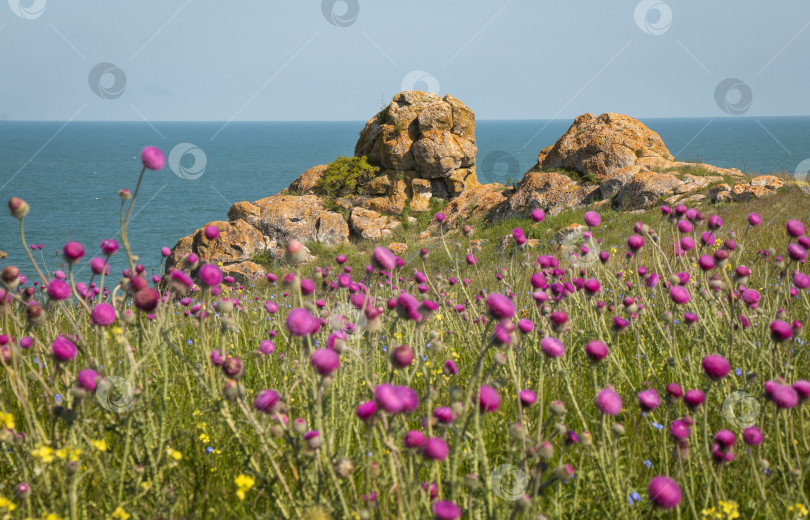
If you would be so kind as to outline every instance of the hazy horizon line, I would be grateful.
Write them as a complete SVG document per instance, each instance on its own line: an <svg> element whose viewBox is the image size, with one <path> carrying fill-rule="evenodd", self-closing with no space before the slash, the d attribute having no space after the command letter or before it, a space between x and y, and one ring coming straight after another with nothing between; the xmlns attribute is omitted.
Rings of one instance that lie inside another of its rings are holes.
<svg viewBox="0 0 810 520"><path fill-rule="evenodd" d="M352 120L348 119L322 120L309 119L293 120L246 120L236 121L214 120L153 120L145 121L141 119L123 120L109 120L99 119L89 120L73 119L69 123L205 123L230 124L247 123L354 123L368 121L362 119ZM682 119L753 120L767 118L795 118L810 117L810 114L800 114L798 115L768 115L720 116L629 116L641 120ZM543 118L523 118L501 119L493 118L481 119L475 118L479 122L553 121L573 120L580 115L571 117ZM0 123L37 122L43 122L64 123L66 120L56 119L0 119Z"/></svg>

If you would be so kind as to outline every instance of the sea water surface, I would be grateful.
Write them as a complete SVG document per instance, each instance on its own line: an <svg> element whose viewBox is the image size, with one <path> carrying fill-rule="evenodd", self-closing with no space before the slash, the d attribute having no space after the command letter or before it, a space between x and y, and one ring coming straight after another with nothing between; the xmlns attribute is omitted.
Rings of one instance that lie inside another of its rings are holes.
<svg viewBox="0 0 810 520"><path fill-rule="evenodd" d="M167 154L183 142L198 148L197 160L206 162L202 171L193 154L185 154L175 172L168 166L160 172L146 171L128 232L133 249L147 267L157 272L162 246L172 247L179 238L213 220L227 220L227 211L233 202L262 198L277 193L308 168L351 154L364 122L167 122L30 122L0 121L0 200L15 196L24 198L32 208L25 222L27 243L43 244L42 254L50 267L59 262L55 253L68 241L79 241L86 245L88 257L97 255L100 240L118 237L120 202L117 193L120 188L134 189L140 167L139 152L146 145L157 145ZM810 117L740 118L642 119L645 124L660 134L672 154L682 160L698 160L724 167L735 167L747 173L793 172L801 161L810 157ZM478 176L482 183L518 180L535 164L539 150L555 142L567 129L573 120L478 121L476 125ZM18 223L4 211L0 215L0 250L10 253L4 263L25 266L27 260L20 244ZM118 273L125 262L120 257L112 266Z"/></svg>

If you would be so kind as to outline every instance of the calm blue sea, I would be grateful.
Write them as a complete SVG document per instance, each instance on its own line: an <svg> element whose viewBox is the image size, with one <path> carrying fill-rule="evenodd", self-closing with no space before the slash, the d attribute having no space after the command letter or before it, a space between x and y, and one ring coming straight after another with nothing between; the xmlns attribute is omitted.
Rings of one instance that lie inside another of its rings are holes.
<svg viewBox="0 0 810 520"><path fill-rule="evenodd" d="M148 124L144 122L24 122L0 121L0 201L15 195L24 198L32 208L25 225L28 243L44 243L44 257L53 264L56 250L69 240L84 242L90 255L96 254L100 240L118 235L120 202L116 194L120 188L134 189L140 167L139 152L146 145L157 145L167 154L183 142L198 147L197 158L206 162L200 176L193 154L186 154L179 165L187 171L185 179L168 168L158 172L147 172L138 199L129 233L133 248L147 267L158 268L160 247L173 246L178 238L213 220L225 220L230 205L236 201L255 200L278 192L309 167L331 161L338 155L351 156L363 122L282 122L240 123L174 122ZM670 151L680 159L697 159L723 167L735 167L747 172L794 171L799 162L810 157L810 117L783 117L775 118L652 119L642 121L661 135ZM479 177L483 183L518 178L536 162L537 153L564 133L572 120L528 121L479 121L476 126ZM25 257L20 245L17 222L3 209L0 213L0 249L10 254L5 263L25 264ZM120 271L123 261L112 265Z"/></svg>

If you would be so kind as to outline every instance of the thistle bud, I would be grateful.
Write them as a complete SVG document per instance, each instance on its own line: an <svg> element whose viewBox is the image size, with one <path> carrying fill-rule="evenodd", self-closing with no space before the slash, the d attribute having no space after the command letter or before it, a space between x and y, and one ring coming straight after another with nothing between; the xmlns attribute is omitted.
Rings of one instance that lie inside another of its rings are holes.
<svg viewBox="0 0 810 520"><path fill-rule="evenodd" d="M28 205L23 199L17 197L13 197L8 200L8 205L11 215L15 218L19 219L23 219L28 213L30 209Z"/></svg>
<svg viewBox="0 0 810 520"><path fill-rule="evenodd" d="M348 478L353 474L355 468L354 464L351 459L344 457L340 457L334 464L334 469L335 473L338 477L343 479Z"/></svg>
<svg viewBox="0 0 810 520"><path fill-rule="evenodd" d="M565 405L559 400L555 400L550 403L550 411L552 415L556 417L560 417L564 416L567 412Z"/></svg>
<svg viewBox="0 0 810 520"><path fill-rule="evenodd" d="M28 483L24 482L20 482L15 488L15 496L21 499L27 499L31 493L31 489Z"/></svg>
<svg viewBox="0 0 810 520"><path fill-rule="evenodd" d="M245 393L245 389L243 385L237 381L232 379L227 379L223 390L223 394L228 401L233 402L244 397Z"/></svg>
<svg viewBox="0 0 810 520"><path fill-rule="evenodd" d="M615 436L620 437L622 437L626 435L626 431L624 426L620 423L614 423L611 428L611 430Z"/></svg>

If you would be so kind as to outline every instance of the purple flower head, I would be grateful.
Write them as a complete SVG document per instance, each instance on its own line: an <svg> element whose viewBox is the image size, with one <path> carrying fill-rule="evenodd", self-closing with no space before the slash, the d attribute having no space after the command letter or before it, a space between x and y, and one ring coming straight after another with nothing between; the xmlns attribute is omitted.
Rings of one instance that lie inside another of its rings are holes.
<svg viewBox="0 0 810 520"><path fill-rule="evenodd" d="M71 264L74 264L81 260L85 253L84 247L78 242L68 242L63 248L63 254L66 261Z"/></svg>
<svg viewBox="0 0 810 520"><path fill-rule="evenodd" d="M783 385L777 385L770 393L771 400L779 409L792 409L798 405L799 399L797 392L792 387Z"/></svg>
<svg viewBox="0 0 810 520"><path fill-rule="evenodd" d="M601 223L601 216L597 212L591 211L587 211L584 216L584 220L587 226L592 227L598 227Z"/></svg>
<svg viewBox="0 0 810 520"><path fill-rule="evenodd" d="M603 414L611 416L615 416L621 411L622 405L622 401L620 397L612 387L606 387L597 394L596 399L596 405Z"/></svg>
<svg viewBox="0 0 810 520"><path fill-rule="evenodd" d="M415 448L423 446L426 440L426 436L422 432L415 430L410 430L403 438L403 443L405 447L411 448Z"/></svg>
<svg viewBox="0 0 810 520"><path fill-rule="evenodd" d="M269 414L274 412L280 401L280 396L275 390L261 390L254 401L254 408L258 411Z"/></svg>
<svg viewBox="0 0 810 520"><path fill-rule="evenodd" d="M393 271L397 264L395 255L387 248L382 246L376 246L372 252L372 263L377 269L388 271Z"/></svg>
<svg viewBox="0 0 810 520"><path fill-rule="evenodd" d="M685 392L684 397L684 403L691 409L696 409L704 403L705 399L705 393L698 389L693 389Z"/></svg>
<svg viewBox="0 0 810 520"><path fill-rule="evenodd" d="M519 398L523 406L530 406L536 403L537 399L537 395L533 391L528 389L525 389L519 392Z"/></svg>
<svg viewBox="0 0 810 520"><path fill-rule="evenodd" d="M748 222L750 226L758 226L761 224L762 220L761 216L759 214L751 212L748 216Z"/></svg>
<svg viewBox="0 0 810 520"><path fill-rule="evenodd" d="M333 350L327 348L314 351L310 358L310 362L315 371L322 376L327 376L333 373L340 365L339 355Z"/></svg>
<svg viewBox="0 0 810 520"><path fill-rule="evenodd" d="M212 264L205 264L200 267L198 274L200 282L207 287L212 287L218 285L222 280L222 273L216 265Z"/></svg>
<svg viewBox="0 0 810 520"><path fill-rule="evenodd" d="M704 371L709 378L715 381L720 380L727 376L730 371L730 364L728 360L722 356L715 354L704 357L702 364Z"/></svg>
<svg viewBox="0 0 810 520"><path fill-rule="evenodd" d="M165 165L165 157L162 151L156 147L152 146L148 146L143 149L141 153L141 159L145 168L156 171L162 169Z"/></svg>
<svg viewBox="0 0 810 520"><path fill-rule="evenodd" d="M497 410L500 404L500 398L498 392L493 388L486 385L481 385L479 392L479 406L482 412L492 412Z"/></svg>
<svg viewBox="0 0 810 520"><path fill-rule="evenodd" d="M59 335L51 344L52 349L52 353L55 359L60 362L64 362L72 360L77 355L77 347L73 342L63 335Z"/></svg>
<svg viewBox="0 0 810 520"><path fill-rule="evenodd" d="M97 381L100 379L100 375L95 371L91 369L83 369L78 373L77 377L77 381L80 387L90 392L95 391L97 385Z"/></svg>
<svg viewBox="0 0 810 520"><path fill-rule="evenodd" d="M71 290L70 285L66 282L58 278L55 278L49 282L47 288L47 292L49 297L54 300L66 300L70 298Z"/></svg>
<svg viewBox="0 0 810 520"><path fill-rule="evenodd" d="M680 440L685 439L689 436L690 432L690 426L683 421L679 419L672 422L670 426L670 434L676 439Z"/></svg>
<svg viewBox="0 0 810 520"><path fill-rule="evenodd" d="M367 401L358 405L356 409L356 414L358 418L364 421L368 421L373 417L377 410L377 404L373 401Z"/></svg>
<svg viewBox="0 0 810 520"><path fill-rule="evenodd" d="M449 452L449 448L445 440L439 437L427 438L421 450L426 459L441 461L445 460Z"/></svg>
<svg viewBox="0 0 810 520"><path fill-rule="evenodd" d="M742 437L744 442L748 445L753 446L757 446L762 443L764 437L763 434L759 428L755 426L747 427L743 432Z"/></svg>
<svg viewBox="0 0 810 520"><path fill-rule="evenodd" d="M659 395L656 389L652 388L639 392L637 396L640 406L643 411L650 411L654 410L659 407L661 403Z"/></svg>
<svg viewBox="0 0 810 520"><path fill-rule="evenodd" d="M558 339L550 336L542 339L540 343L541 347L541 351L549 358L557 358L563 355L565 351L564 344Z"/></svg>
<svg viewBox="0 0 810 520"><path fill-rule="evenodd" d="M605 358L608 354L608 348L606 344L601 341L595 340L587 343L585 350L587 357L593 361L599 361Z"/></svg>
<svg viewBox="0 0 810 520"><path fill-rule="evenodd" d="M218 228L214 225L209 225L205 227L204 232L205 237L209 240L216 240L220 236L220 232Z"/></svg>
<svg viewBox="0 0 810 520"><path fill-rule="evenodd" d="M670 296L673 301L677 304L684 304L690 302L690 296L689 291L685 288L679 285L673 287L670 291Z"/></svg>
<svg viewBox="0 0 810 520"><path fill-rule="evenodd" d="M545 217L545 213L542 209L538 208L534 208L536 209L532 210L530 215L533 221L539 223L543 221Z"/></svg>
<svg viewBox="0 0 810 520"><path fill-rule="evenodd" d="M503 294L497 293L490 293L486 299L486 304L491 315L498 320L511 319L515 313L515 305L513 301Z"/></svg>
<svg viewBox="0 0 810 520"><path fill-rule="evenodd" d="M794 238L799 237L805 234L805 226L801 221L797 220L791 220L786 223L786 230L789 236Z"/></svg>
<svg viewBox="0 0 810 520"><path fill-rule="evenodd" d="M461 509L452 501L443 500L435 503L432 508L434 515L437 520L455 520L461 517Z"/></svg>
<svg viewBox="0 0 810 520"><path fill-rule="evenodd" d="M95 325L106 327L112 325L116 317L116 313L113 306L105 302L101 302L94 306L91 312L91 322Z"/></svg>
<svg viewBox="0 0 810 520"><path fill-rule="evenodd" d="M415 297L408 293L401 293L396 300L396 309L397 313L401 318L415 321L419 321L423 318L419 311L420 302Z"/></svg>
<svg viewBox="0 0 810 520"><path fill-rule="evenodd" d="M647 490L649 498L655 506L665 509L671 509L675 508L680 504L682 496L680 488L676 481L666 476L656 476L650 480Z"/></svg>
<svg viewBox="0 0 810 520"><path fill-rule="evenodd" d="M782 342L787 340L791 338L793 334L793 330L790 324L784 321L780 320L775 320L770 323L771 338L776 342Z"/></svg>
<svg viewBox="0 0 810 520"><path fill-rule="evenodd" d="M119 248L119 244L116 240L112 239L104 239L100 244L100 248L105 255L110 256L116 253Z"/></svg>
<svg viewBox="0 0 810 520"><path fill-rule="evenodd" d="M311 315L309 311L303 308L294 308L288 315L286 321L286 325L291 334L295 336L301 337L317 333L320 328L320 320L317 318Z"/></svg>

